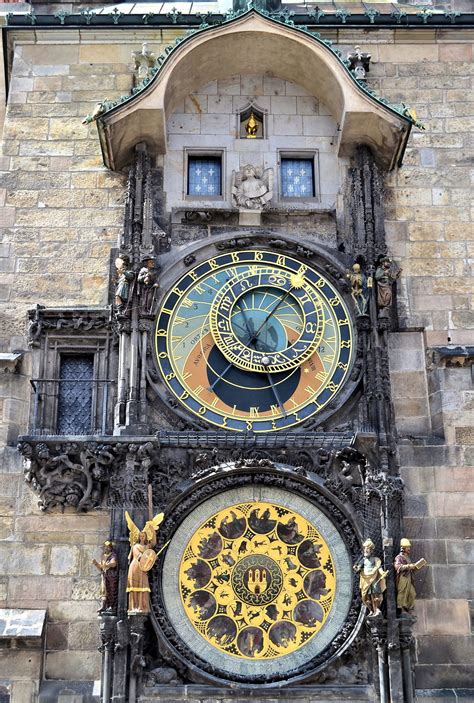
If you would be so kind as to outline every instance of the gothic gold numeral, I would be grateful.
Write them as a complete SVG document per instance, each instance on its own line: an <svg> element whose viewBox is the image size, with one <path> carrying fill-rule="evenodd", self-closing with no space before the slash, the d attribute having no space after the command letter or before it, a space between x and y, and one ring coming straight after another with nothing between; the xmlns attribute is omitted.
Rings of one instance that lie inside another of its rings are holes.
<svg viewBox="0 0 474 703"><path fill-rule="evenodd" d="M259 416L259 407L252 407L254 406L250 407L250 416L254 418L258 418Z"/></svg>

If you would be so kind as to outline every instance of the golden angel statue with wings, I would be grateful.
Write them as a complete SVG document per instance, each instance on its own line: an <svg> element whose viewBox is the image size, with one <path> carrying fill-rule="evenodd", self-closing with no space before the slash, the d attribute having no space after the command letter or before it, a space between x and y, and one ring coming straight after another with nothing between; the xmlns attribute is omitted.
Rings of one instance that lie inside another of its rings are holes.
<svg viewBox="0 0 474 703"><path fill-rule="evenodd" d="M140 531L126 510L125 515L129 533L130 546L128 575L127 579L128 609L128 614L145 613L150 612L150 592L148 572L153 566L163 547L158 554L153 548L156 544L156 533L164 517L164 513L160 513L146 522L144 528Z"/></svg>
<svg viewBox="0 0 474 703"><path fill-rule="evenodd" d="M273 195L273 171L271 168L264 170L247 163L239 172L233 172L232 183L232 194L235 205L240 208L261 210L269 203Z"/></svg>

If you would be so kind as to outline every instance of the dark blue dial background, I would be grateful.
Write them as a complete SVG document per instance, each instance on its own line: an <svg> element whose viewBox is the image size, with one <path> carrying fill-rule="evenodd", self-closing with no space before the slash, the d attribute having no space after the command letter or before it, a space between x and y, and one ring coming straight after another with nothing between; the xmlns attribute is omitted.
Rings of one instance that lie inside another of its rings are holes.
<svg viewBox="0 0 474 703"><path fill-rule="evenodd" d="M236 405L238 410L249 412L251 407L258 406L260 412L268 411L277 402L266 374L246 371L232 365L223 378L219 380L213 388L214 393L224 402L230 406ZM272 373L272 380L277 387L280 400L284 404L292 395L300 382L301 372L299 368L293 370L279 373ZM209 355L209 363L207 375L211 387L218 377L230 364L215 345Z"/></svg>

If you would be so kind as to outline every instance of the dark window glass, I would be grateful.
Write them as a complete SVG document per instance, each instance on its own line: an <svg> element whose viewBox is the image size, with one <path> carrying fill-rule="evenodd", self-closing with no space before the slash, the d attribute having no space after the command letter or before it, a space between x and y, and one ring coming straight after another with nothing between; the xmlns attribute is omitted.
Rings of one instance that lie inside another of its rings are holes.
<svg viewBox="0 0 474 703"><path fill-rule="evenodd" d="M89 434L91 430L92 410L92 385L94 359L93 355L69 355L63 354L60 361L60 377L58 395L58 406L57 429L58 434Z"/></svg>
<svg viewBox="0 0 474 703"><path fill-rule="evenodd" d="M188 195L201 196L217 196L221 195L221 157L202 157L188 156Z"/></svg>
<svg viewBox="0 0 474 703"><path fill-rule="evenodd" d="M314 163L313 159L288 158L281 158L281 174L282 196L287 197L295 198L314 197Z"/></svg>

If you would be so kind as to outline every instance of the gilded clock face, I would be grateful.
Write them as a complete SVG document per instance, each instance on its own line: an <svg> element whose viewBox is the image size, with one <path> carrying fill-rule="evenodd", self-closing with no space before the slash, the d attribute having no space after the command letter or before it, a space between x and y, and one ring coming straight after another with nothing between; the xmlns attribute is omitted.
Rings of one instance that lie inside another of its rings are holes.
<svg viewBox="0 0 474 703"><path fill-rule="evenodd" d="M272 659L299 650L322 630L333 605L336 589L336 579L331 551L317 528L297 512L272 502L253 501L231 505L217 513L200 525L187 544L180 567L179 581L182 604L187 616L198 633L216 648L238 658L255 659Z"/></svg>
<svg viewBox="0 0 474 703"><path fill-rule="evenodd" d="M344 302L329 281L314 269L289 256L267 251L246 250L219 255L196 266L181 277L165 298L157 319L156 334L156 357L164 379L170 390L191 412L214 425L230 430L262 432L281 430L299 423L323 409L342 386L350 368L353 351L353 332L349 314Z"/></svg>
<svg viewBox="0 0 474 703"><path fill-rule="evenodd" d="M181 642L202 661L220 671L220 676L243 677L248 680L263 676L270 680L294 675L322 658L347 619L353 596L353 572L350 554L337 528L319 507L303 496L275 486L246 484L222 491L200 503L188 513L171 538L164 560L161 581L161 598L168 619Z"/></svg>

